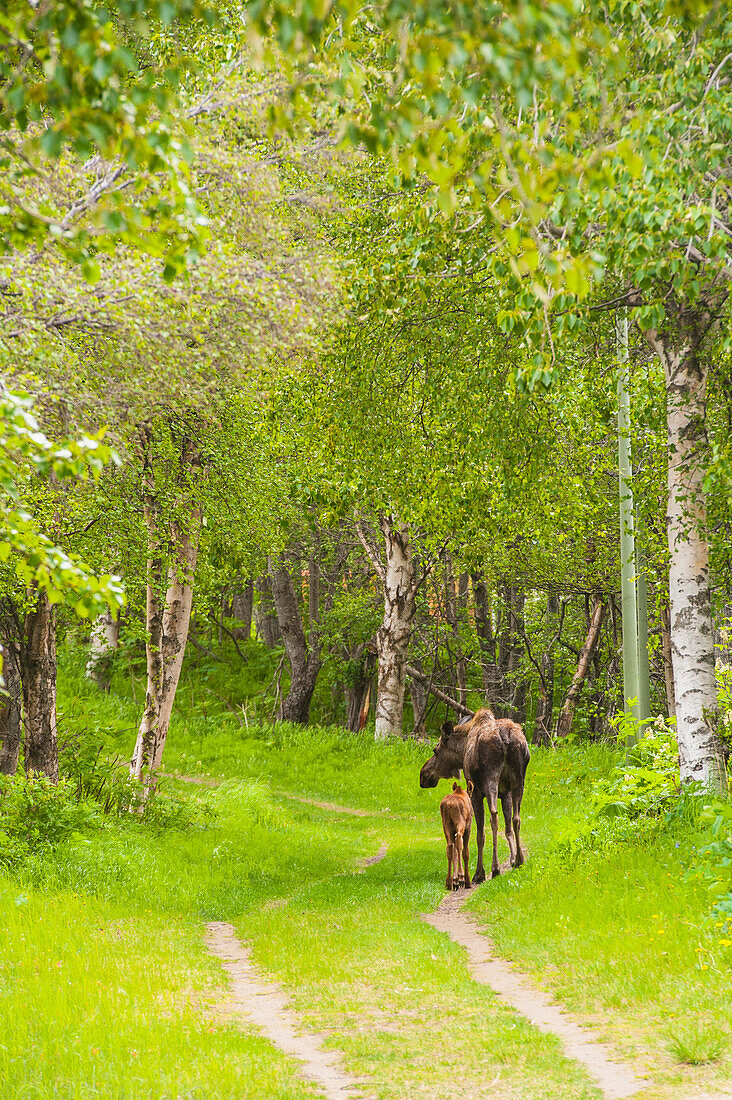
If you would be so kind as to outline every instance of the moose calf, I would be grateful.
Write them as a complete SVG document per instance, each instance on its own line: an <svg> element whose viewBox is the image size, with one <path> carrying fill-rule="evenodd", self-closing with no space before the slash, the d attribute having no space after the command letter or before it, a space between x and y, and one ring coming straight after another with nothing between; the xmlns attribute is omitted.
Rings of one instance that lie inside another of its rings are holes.
<svg viewBox="0 0 732 1100"><path fill-rule="evenodd" d="M471 886L469 870L469 843L473 811L471 799L473 788L472 782L468 782L466 792L457 783L453 783L452 792L444 797L440 804L443 828L446 840L446 849L448 869L446 884L447 890L456 890L463 886L467 889Z"/></svg>

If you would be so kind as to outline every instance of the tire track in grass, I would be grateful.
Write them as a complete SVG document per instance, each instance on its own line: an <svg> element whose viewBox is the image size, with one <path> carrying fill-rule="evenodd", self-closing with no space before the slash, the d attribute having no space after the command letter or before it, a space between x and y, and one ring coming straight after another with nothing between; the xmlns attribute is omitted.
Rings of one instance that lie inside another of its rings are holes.
<svg viewBox="0 0 732 1100"><path fill-rule="evenodd" d="M476 981L489 986L507 1004L515 1009L541 1031L555 1035L560 1039L568 1056L583 1065L602 1091L607 1100L624 1100L649 1087L650 1082L642 1080L626 1065L619 1062L614 1051L563 1009L551 1003L550 998L510 964L496 957L492 952L490 940L480 932L475 922L460 910L470 895L467 891L447 894L434 914L422 914L422 919L439 931L447 934L453 941L466 949L471 975Z"/></svg>
<svg viewBox="0 0 732 1100"><path fill-rule="evenodd" d="M262 978L252 965L249 951L239 940L231 924L223 922L209 922L205 942L209 951L222 962L231 979L230 1007L235 1014L254 1023L276 1047L298 1061L302 1076L319 1085L328 1100L358 1100L366 1096L362 1085L343 1069L341 1053L323 1050L324 1036L303 1030L295 1013L289 1008L285 994L277 985Z"/></svg>

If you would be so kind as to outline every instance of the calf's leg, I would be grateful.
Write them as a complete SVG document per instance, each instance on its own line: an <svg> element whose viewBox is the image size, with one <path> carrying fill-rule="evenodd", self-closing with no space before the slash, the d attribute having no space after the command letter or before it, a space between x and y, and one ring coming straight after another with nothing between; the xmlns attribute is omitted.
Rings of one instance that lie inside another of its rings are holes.
<svg viewBox="0 0 732 1100"><path fill-rule="evenodd" d="M463 838L463 847L462 851L464 874L464 885L466 889L470 889L471 883L469 868L469 857L470 823L468 822Z"/></svg>
<svg viewBox="0 0 732 1100"><path fill-rule="evenodd" d="M454 846L451 840L448 839L446 845L446 849L448 869L446 880L446 890L453 890Z"/></svg>
<svg viewBox="0 0 732 1100"><path fill-rule="evenodd" d="M463 884L463 876L461 866L461 858L463 843L463 832L459 827L456 831L454 841L454 860L455 864L454 881L454 888L459 889Z"/></svg>

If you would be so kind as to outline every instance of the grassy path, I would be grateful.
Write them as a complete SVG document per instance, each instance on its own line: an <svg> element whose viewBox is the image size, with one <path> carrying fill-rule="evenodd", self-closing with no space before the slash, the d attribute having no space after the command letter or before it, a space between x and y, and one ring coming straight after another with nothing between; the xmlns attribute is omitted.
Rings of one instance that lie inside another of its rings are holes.
<svg viewBox="0 0 732 1100"><path fill-rule="evenodd" d="M342 1069L377 1100L587 1100L601 1100L602 1092L587 1070L567 1055L558 1038L542 1032L472 975L467 951L421 919L444 900L444 853L437 807L442 791L420 792L415 779L425 750L412 744L383 745L325 730L231 730L223 721L194 740L180 729L170 742L169 768L209 782L168 784L201 811L193 826L157 830L129 820L108 822L98 834L76 835L11 878L0 878L4 934L0 941L0 1097L73 1100L312 1100L323 1092L299 1075L297 1060L263 1037L255 1026L221 1017L228 977L203 944L207 923L232 925L257 974L278 985L303 1029L323 1036L322 1050L340 1052ZM664 838L577 861L550 862L559 813L577 805L599 759L535 753L522 817L532 857L525 867L469 894L466 906L504 959L509 960L644 1075L639 1100L694 1100L731 1095L732 1064L722 1044L711 1063L692 1066L671 1056L668 1028L703 1027L701 1042L725 1040L732 1011L728 965L703 922L706 900L680 877L695 837Z"/></svg>

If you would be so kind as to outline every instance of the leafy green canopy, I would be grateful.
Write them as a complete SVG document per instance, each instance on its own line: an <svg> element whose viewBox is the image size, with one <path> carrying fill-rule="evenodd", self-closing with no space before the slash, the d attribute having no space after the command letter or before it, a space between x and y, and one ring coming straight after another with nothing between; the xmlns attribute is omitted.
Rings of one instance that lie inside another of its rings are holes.
<svg viewBox="0 0 732 1100"><path fill-rule="evenodd" d="M473 4L428 0L416 5L394 0L364 8L348 0L332 3L257 0L246 8L258 33L274 28L280 43L300 60L302 77L296 89L327 83L334 97L349 96L362 104L346 122L352 138L390 153L396 184L417 190L423 203L450 217L471 214L495 238L486 250L486 265L514 297L499 319L504 330L526 336L534 350L523 372L528 385L551 384L558 368L556 338L576 323L583 302L605 278L633 287L640 325L649 328L662 322L669 283L686 299L702 293L710 280L729 279L729 199L732 29L722 2L638 0L582 4L567 0L541 4L518 0L505 4Z"/></svg>
<svg viewBox="0 0 732 1100"><path fill-rule="evenodd" d="M221 18L213 7L198 0L113 0L105 5L86 0L31 4L23 0L9 0L0 15L0 243L3 250L51 240L72 258L85 264L93 278L93 252L120 239L164 257L171 278L190 248L199 245L205 222L190 189L188 177L189 148L173 124L179 86L186 73L196 66L182 29L192 26L197 31ZM65 172L73 161L84 164L85 189L78 191L71 209L62 212L47 192L50 181L63 182ZM39 195L28 194L28 179L37 181ZM92 226L78 224L93 209Z"/></svg>
<svg viewBox="0 0 732 1100"><path fill-rule="evenodd" d="M26 587L33 585L46 592L51 603L69 602L79 616L90 616L108 607L116 612L124 603L124 592L118 577L110 575L97 577L82 560L67 553L40 530L35 519L21 504L21 482L29 476L46 479L85 478L90 475L97 480L107 462L118 461L113 451L102 442L104 432L55 445L41 431L32 410L33 402L27 396L9 391L3 387L0 391L0 484L3 494L0 504L0 561L12 566L19 582Z"/></svg>

